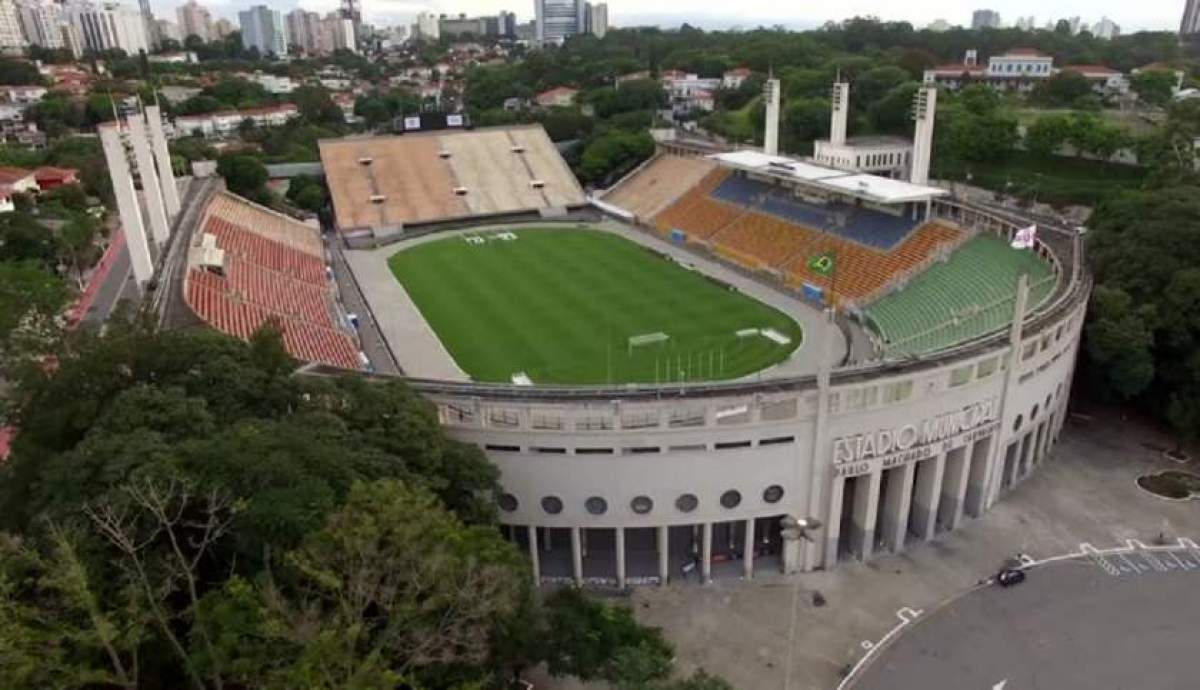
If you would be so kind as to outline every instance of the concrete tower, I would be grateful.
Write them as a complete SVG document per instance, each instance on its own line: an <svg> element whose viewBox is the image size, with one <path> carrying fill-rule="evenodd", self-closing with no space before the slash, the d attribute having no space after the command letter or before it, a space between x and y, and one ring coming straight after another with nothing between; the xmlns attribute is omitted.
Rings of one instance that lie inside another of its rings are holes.
<svg viewBox="0 0 1200 690"><path fill-rule="evenodd" d="M916 184L927 184L931 155L936 107L937 91L935 87L926 86L919 89L914 98L914 114L915 126L910 181Z"/></svg>
<svg viewBox="0 0 1200 690"><path fill-rule="evenodd" d="M157 247L161 248L167 241L169 234L169 227L161 189L145 126L141 113L133 113L126 122L143 193L143 201L154 241Z"/></svg>
<svg viewBox="0 0 1200 690"><path fill-rule="evenodd" d="M100 137L111 179L135 279L140 290L152 278L154 269L147 236L143 225L137 197L134 187L125 147L122 141L119 123L108 123L99 127Z"/></svg>
<svg viewBox="0 0 1200 690"><path fill-rule="evenodd" d="M834 145L844 145L846 141L849 103L849 83L838 80L833 85L831 92L831 120L830 143Z"/></svg>
<svg viewBox="0 0 1200 690"><path fill-rule="evenodd" d="M180 211L181 206L168 148L163 128L159 105L151 105L145 107L145 115L147 120L150 143L157 165L158 175L162 193L162 197L168 217L168 221L173 221Z"/></svg>
<svg viewBox="0 0 1200 690"><path fill-rule="evenodd" d="M778 155L778 142L781 94L780 81L774 78L769 78L765 83L763 92L766 103L764 144L763 151L769 155Z"/></svg>

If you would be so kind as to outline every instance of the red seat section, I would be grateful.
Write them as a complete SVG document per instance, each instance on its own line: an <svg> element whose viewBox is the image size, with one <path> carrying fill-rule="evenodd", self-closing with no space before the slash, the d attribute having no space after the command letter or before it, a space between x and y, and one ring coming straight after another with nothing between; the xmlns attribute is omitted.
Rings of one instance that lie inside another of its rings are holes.
<svg viewBox="0 0 1200 690"><path fill-rule="evenodd" d="M225 252L221 273L190 263L185 288L185 300L199 317L217 330L242 339L248 339L267 322L274 321L281 332L285 348L294 358L349 369L362 369L356 338L339 323L335 298L335 289L322 258L311 253L311 242L280 242L278 229L268 237L251 227L230 221L231 205L228 196L219 194L202 225L201 232L216 237L216 246ZM312 233L317 247L320 241L315 229L294 222L294 233ZM247 212L242 218L254 216Z"/></svg>

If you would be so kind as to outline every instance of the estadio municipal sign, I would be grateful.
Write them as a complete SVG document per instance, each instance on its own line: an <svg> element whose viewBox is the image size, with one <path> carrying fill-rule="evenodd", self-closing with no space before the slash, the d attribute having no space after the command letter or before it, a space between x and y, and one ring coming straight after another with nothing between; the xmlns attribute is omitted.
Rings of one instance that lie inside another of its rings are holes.
<svg viewBox="0 0 1200 690"><path fill-rule="evenodd" d="M995 427L999 414L998 401L993 398L914 423L905 424L897 427L881 429L868 433L835 438L833 442L835 475L840 476L851 476L868 473L876 468L885 469L925 459L944 449L952 448L985 435Z"/></svg>

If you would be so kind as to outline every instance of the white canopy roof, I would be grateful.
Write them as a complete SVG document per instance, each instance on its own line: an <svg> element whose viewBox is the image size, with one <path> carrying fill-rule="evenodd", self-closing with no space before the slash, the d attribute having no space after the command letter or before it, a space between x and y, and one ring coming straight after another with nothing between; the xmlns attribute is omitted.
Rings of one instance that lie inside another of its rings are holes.
<svg viewBox="0 0 1200 690"><path fill-rule="evenodd" d="M783 156L772 156L753 149L715 154L709 157L726 166L746 170L787 180L801 182L844 194L883 204L892 204L927 200L931 198L948 194L947 190L874 175L855 173Z"/></svg>

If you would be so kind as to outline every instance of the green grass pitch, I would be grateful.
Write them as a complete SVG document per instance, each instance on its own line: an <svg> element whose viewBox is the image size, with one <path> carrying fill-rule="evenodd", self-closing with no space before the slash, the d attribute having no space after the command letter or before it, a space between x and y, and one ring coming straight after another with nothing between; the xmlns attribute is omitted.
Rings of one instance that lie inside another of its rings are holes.
<svg viewBox="0 0 1200 690"><path fill-rule="evenodd" d="M611 233L573 228L530 228L516 231L517 240L498 240L493 233L480 233L486 242L473 245L460 236L437 240L398 252L388 260L392 271L460 367L476 381L508 382L516 372L523 372L535 383L582 384L658 383L735 378L748 375L786 359L802 340L801 326L782 313ZM759 335L738 337L737 330L774 328L792 341L783 346ZM629 336L658 332L669 335L667 342L634 347L630 355Z"/></svg>

